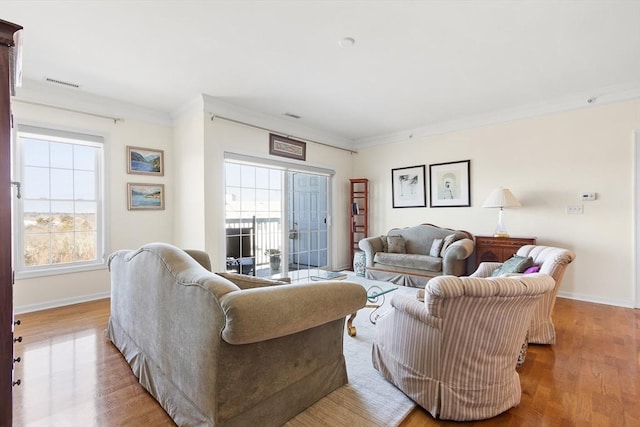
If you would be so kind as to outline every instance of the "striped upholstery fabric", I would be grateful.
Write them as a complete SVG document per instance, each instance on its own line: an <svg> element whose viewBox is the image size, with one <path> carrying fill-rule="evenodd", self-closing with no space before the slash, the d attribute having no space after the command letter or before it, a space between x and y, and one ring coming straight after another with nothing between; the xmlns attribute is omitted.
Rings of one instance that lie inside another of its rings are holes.
<svg viewBox="0 0 640 427"><path fill-rule="evenodd" d="M541 265L540 272L547 274L553 277L555 281L555 286L552 292L544 296L536 307L534 312L530 329L528 342L536 344L555 344L556 337L555 330L551 317L555 303L555 299L567 266L575 259L576 255L572 251L554 247L535 245L527 245L522 247L517 251L517 255L521 256L532 257L534 261L534 265ZM476 272L471 275L473 277L489 277L493 271L502 264L490 262L492 263L481 263Z"/></svg>
<svg viewBox="0 0 640 427"><path fill-rule="evenodd" d="M521 396L520 380L516 370L517 358L528 329L535 306L543 295L554 288L554 280L548 274L536 273L531 275L503 278L480 278L445 276L437 277L428 282L424 294L424 302L397 294L391 299L392 309L378 320L372 353L373 365L391 382L436 418L464 421L490 418L518 404Z"/></svg>

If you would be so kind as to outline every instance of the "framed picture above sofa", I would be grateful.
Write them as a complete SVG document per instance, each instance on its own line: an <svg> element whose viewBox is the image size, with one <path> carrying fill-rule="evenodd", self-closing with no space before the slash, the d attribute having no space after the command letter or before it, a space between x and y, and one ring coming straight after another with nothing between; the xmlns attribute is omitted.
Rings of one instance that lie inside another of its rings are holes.
<svg viewBox="0 0 640 427"><path fill-rule="evenodd" d="M470 160L461 161L435 164L429 165L430 179L430 207L470 207Z"/></svg>
<svg viewBox="0 0 640 427"><path fill-rule="evenodd" d="M408 167L392 169L392 190L393 208L426 207L426 198L425 165L420 165Z"/></svg>

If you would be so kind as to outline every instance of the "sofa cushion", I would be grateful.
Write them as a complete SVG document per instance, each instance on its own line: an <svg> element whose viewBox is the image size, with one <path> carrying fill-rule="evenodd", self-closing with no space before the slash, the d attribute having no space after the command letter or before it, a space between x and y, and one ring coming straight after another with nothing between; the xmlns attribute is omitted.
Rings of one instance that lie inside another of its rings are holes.
<svg viewBox="0 0 640 427"><path fill-rule="evenodd" d="M384 252L388 252L388 248L387 237L386 235L382 235L381 237L380 235L380 240L382 243L382 251Z"/></svg>
<svg viewBox="0 0 640 427"><path fill-rule="evenodd" d="M540 268L540 265L533 265L524 270L523 274L530 274L534 273L539 272Z"/></svg>
<svg viewBox="0 0 640 427"><path fill-rule="evenodd" d="M374 263L390 266L438 272L442 270L442 259L438 257L434 257L426 255L412 254L386 253L377 252L374 257Z"/></svg>
<svg viewBox="0 0 640 427"><path fill-rule="evenodd" d="M440 252L443 244L443 239L439 239L437 238L433 240L433 241L429 255L433 257L438 257L440 256Z"/></svg>
<svg viewBox="0 0 640 427"><path fill-rule="evenodd" d="M405 254L406 250L404 238L401 236L387 236L388 252L391 253Z"/></svg>
<svg viewBox="0 0 640 427"><path fill-rule="evenodd" d="M510 273L523 273L525 270L533 265L533 259L530 257L526 257L515 255L507 260L500 266L493 271L491 275L493 277L497 277L506 275Z"/></svg>
<svg viewBox="0 0 640 427"><path fill-rule="evenodd" d="M217 272L216 274L232 282L241 289L248 289L268 286L272 286L286 284L291 282L291 278L285 277L277 280L252 276L230 272Z"/></svg>
<svg viewBox="0 0 640 427"><path fill-rule="evenodd" d="M452 243L459 239L459 238L460 237L455 234L448 234L443 240L443 244L441 250L440 256L443 257L446 250Z"/></svg>

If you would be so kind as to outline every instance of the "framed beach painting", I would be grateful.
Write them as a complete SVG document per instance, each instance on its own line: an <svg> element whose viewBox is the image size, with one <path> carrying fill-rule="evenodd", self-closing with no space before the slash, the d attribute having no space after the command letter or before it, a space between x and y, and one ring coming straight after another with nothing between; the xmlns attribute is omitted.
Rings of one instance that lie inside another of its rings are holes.
<svg viewBox="0 0 640 427"><path fill-rule="evenodd" d="M165 193L164 184L127 183L128 210L165 210Z"/></svg>
<svg viewBox="0 0 640 427"><path fill-rule="evenodd" d="M431 207L470 207L470 160L454 162L434 164L429 166L430 176L430 199Z"/></svg>
<svg viewBox="0 0 640 427"><path fill-rule="evenodd" d="M420 165L408 167L392 169L392 192L393 208L426 207L426 193L425 170L425 165Z"/></svg>
<svg viewBox="0 0 640 427"><path fill-rule="evenodd" d="M127 146L127 173L132 174L137 174L161 176L164 176L164 154L163 150L158 150L146 148Z"/></svg>

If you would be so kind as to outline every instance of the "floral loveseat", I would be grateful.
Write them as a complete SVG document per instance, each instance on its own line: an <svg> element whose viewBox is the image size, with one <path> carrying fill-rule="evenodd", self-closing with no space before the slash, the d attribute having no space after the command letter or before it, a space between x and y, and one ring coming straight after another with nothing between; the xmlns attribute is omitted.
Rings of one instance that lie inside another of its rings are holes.
<svg viewBox="0 0 640 427"><path fill-rule="evenodd" d="M359 241L359 247L365 252L366 262L366 277L370 279L393 282L399 285L424 288L429 279L442 275L462 276L471 270L471 257L475 247L473 235L465 231L443 228L429 224L421 224L416 226L390 230L387 235L366 238Z"/></svg>

